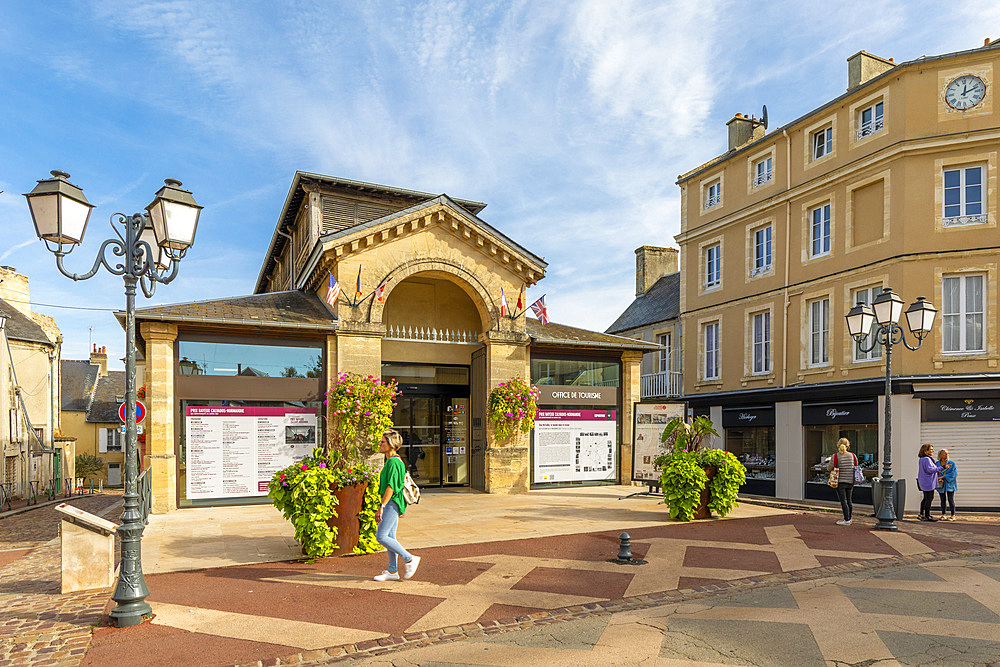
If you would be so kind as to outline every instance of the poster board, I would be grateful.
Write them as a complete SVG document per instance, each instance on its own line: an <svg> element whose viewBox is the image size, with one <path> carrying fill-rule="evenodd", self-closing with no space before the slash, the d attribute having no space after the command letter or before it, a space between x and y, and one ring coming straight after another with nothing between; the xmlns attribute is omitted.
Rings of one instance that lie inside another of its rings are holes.
<svg viewBox="0 0 1000 667"><path fill-rule="evenodd" d="M534 483L553 483L573 481L613 481L617 475L616 455L617 429L617 410L539 409L535 421L533 436L534 457Z"/></svg>
<svg viewBox="0 0 1000 667"><path fill-rule="evenodd" d="M275 472L311 454L317 443L317 417L315 408L297 407L266 407L190 406L185 409L186 428L185 451L187 500L197 500L267 496L268 483Z"/></svg>
<svg viewBox="0 0 1000 667"><path fill-rule="evenodd" d="M661 436L667 423L674 417L685 417L685 408L683 403L635 403L633 411L634 419L633 436L632 481L659 484L660 474L653 464L654 459L664 452Z"/></svg>

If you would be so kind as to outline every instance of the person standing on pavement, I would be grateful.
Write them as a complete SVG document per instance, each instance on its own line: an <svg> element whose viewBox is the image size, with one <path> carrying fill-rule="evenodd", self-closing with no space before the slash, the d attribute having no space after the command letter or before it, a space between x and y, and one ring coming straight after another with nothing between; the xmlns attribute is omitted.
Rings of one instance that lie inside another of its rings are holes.
<svg viewBox="0 0 1000 667"><path fill-rule="evenodd" d="M936 464L933 457L934 452L932 444L926 443L920 447L918 454L918 471L917 482L918 488L923 494L920 506L920 514L918 518L923 521L938 521L930 514L933 501L933 496L937 486L938 473L944 472L944 468Z"/></svg>
<svg viewBox="0 0 1000 667"><path fill-rule="evenodd" d="M380 481L379 488L381 505L376 514L377 528L376 539L388 551L388 569L373 578L377 581L398 581L400 577L397 566L399 557L404 560L404 570L402 578L409 579L415 574L421 558L408 553L396 539L396 533L399 517L405 513L406 505L403 490L406 468L405 464L398 454L398 450L402 444L402 437L396 430L388 429L384 433L379 446L379 452L385 456L385 462L380 473Z"/></svg>
<svg viewBox="0 0 1000 667"><path fill-rule="evenodd" d="M858 464L856 456L849 452L850 443L847 438L840 438L837 444L838 450L832 458L829 466L831 470L836 467L839 471L839 478L837 486L837 494L841 504L844 516L843 520L837 521L837 525L851 525L853 514L853 495L855 472L855 468Z"/></svg>
<svg viewBox="0 0 1000 667"><path fill-rule="evenodd" d="M940 498L941 508L941 514L940 519L955 520L955 510L954 493L957 489L957 468L954 462L950 460L950 456L947 449L941 449L938 456L939 466L944 468L944 472L941 475L938 481L938 490ZM946 499L950 508L950 516L946 516Z"/></svg>

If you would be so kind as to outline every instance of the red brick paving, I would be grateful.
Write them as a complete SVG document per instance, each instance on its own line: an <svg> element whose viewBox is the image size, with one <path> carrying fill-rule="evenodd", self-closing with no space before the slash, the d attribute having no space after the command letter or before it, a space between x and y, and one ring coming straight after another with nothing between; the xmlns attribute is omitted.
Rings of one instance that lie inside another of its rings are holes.
<svg viewBox="0 0 1000 667"><path fill-rule="evenodd" d="M623 597L633 577L631 572L611 573L542 567L537 567L515 584L511 589L610 599Z"/></svg>

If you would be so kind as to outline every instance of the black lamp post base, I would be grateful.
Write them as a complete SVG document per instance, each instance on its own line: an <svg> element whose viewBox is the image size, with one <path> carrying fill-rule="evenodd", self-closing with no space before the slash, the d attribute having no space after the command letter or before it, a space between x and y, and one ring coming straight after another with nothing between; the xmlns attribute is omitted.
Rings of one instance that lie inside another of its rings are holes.
<svg viewBox="0 0 1000 667"><path fill-rule="evenodd" d="M152 610L149 604L143 600L139 600L129 604L116 606L109 614L110 622L111 626L120 628L134 626L152 618Z"/></svg>
<svg viewBox="0 0 1000 667"><path fill-rule="evenodd" d="M874 527L877 530L884 530L893 532L898 531L898 527L891 518L887 520L880 518Z"/></svg>

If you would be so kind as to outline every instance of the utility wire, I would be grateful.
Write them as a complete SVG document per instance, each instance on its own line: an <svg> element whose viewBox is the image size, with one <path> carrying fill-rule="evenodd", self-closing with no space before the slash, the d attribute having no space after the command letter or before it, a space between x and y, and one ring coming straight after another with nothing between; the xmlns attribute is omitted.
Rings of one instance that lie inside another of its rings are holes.
<svg viewBox="0 0 1000 667"><path fill-rule="evenodd" d="M28 304L34 306L54 308L79 310L90 311L117 312L120 308L108 308L86 307L73 306L56 304L50 304L13 299L3 299L10 303L15 303Z"/></svg>

